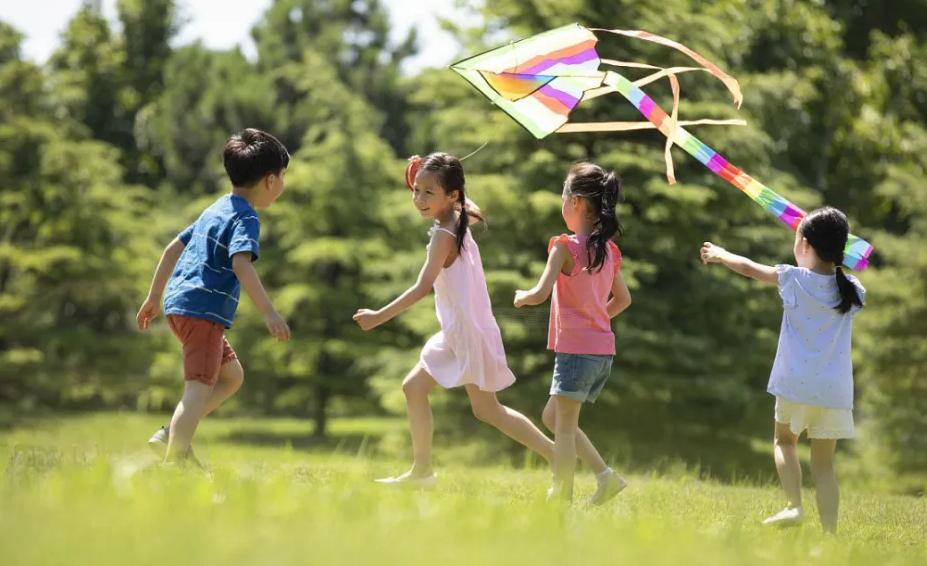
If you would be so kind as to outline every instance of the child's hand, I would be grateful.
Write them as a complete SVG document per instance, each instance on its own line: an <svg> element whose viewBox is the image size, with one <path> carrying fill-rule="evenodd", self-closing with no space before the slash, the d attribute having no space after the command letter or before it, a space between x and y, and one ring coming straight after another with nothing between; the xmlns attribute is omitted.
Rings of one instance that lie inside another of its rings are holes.
<svg viewBox="0 0 927 566"><path fill-rule="evenodd" d="M515 295L514 304L515 308L521 308L522 306L534 304L528 301L533 294L533 291L517 290Z"/></svg>
<svg viewBox="0 0 927 566"><path fill-rule="evenodd" d="M365 331L371 330L377 327L383 323L382 317L379 312L366 309L359 309L353 317L353 320L358 323L361 328Z"/></svg>
<svg viewBox="0 0 927 566"><path fill-rule="evenodd" d="M287 324L281 315L275 311L271 311L269 314L265 315L265 323L271 335L278 340L283 341L289 341L291 336L291 332Z"/></svg>
<svg viewBox="0 0 927 566"><path fill-rule="evenodd" d="M151 320L157 317L160 311L160 299L156 299L149 296L147 297L137 314L137 325L139 330L145 331L149 329Z"/></svg>
<svg viewBox="0 0 927 566"><path fill-rule="evenodd" d="M726 252L726 250L709 242L705 242L700 251L701 258L704 264L720 262L723 256Z"/></svg>

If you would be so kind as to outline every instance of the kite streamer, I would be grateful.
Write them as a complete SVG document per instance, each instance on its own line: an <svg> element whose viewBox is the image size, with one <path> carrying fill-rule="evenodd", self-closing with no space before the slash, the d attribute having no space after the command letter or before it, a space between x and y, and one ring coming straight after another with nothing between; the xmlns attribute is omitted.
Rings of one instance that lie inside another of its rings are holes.
<svg viewBox="0 0 927 566"><path fill-rule="evenodd" d="M641 63L601 59L596 50L598 39L591 30L577 24L570 24L486 52L454 64L450 67L537 138L542 139L553 133L606 132L657 129L667 137L664 156L669 184L676 184L670 148L675 144L680 147L712 171L739 189L790 228L796 231L806 212L743 172L686 130L685 126L712 125L745 125L744 120L723 120L707 119L684 121L678 120L679 88L676 74L688 72L708 72L723 82L739 108L743 97L737 81L703 57L677 42L642 31L594 29L598 31L645 40L673 48L686 54L702 66L664 68ZM613 122L569 123L570 113L580 102L615 92L627 99L648 120L641 122ZM867 268L872 246L851 233L845 251L844 264L855 271ZM657 105L640 87L663 78L669 78L673 94L673 106L669 114ZM600 70L600 65L653 70L652 74L633 82L617 72Z"/></svg>

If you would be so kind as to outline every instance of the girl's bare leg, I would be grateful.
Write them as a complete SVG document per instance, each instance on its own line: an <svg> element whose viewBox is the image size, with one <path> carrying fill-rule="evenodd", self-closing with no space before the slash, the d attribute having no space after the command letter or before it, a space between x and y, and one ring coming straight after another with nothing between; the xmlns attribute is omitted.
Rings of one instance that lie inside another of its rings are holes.
<svg viewBox="0 0 927 566"><path fill-rule="evenodd" d="M413 464L411 469L396 479L429 477L434 474L432 454L434 427L433 415L428 396L437 384L431 375L427 373L418 363L403 381L402 388L406 398L410 431L413 448Z"/></svg>
<svg viewBox="0 0 927 566"><path fill-rule="evenodd" d="M466 388L474 415L481 421L492 425L511 438L537 453L552 465L554 457L554 443L539 430L529 419L519 412L501 404L498 400L495 393L480 390L477 386L467 384Z"/></svg>

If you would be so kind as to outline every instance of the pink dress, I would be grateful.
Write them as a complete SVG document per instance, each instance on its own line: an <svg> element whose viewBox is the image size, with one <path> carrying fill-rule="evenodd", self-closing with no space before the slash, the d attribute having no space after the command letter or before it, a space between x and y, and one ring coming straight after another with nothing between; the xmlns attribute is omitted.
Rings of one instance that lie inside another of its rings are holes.
<svg viewBox="0 0 927 566"><path fill-rule="evenodd" d="M436 313L442 330L429 339L421 353L420 364L442 387L449 388L475 383L482 391L495 392L514 384L515 376L508 367L499 328L493 315L478 247L467 230L464 240L464 247L452 265L441 270L434 284ZM453 235L449 230L434 226L431 231L441 230Z"/></svg>

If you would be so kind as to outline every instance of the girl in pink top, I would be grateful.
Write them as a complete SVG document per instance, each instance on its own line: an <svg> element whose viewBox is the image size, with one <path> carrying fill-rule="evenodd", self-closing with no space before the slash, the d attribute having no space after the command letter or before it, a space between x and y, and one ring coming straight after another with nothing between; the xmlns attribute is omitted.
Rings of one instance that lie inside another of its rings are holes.
<svg viewBox="0 0 927 566"><path fill-rule="evenodd" d="M507 364L500 331L492 312L478 246L471 236L469 226L472 220L482 220L479 210L465 195L464 171L459 159L444 153L435 153L417 161L415 157L407 170L407 182L413 192L413 203L423 218L433 219L425 263L416 283L386 307L376 311L360 309L353 318L366 331L388 321L424 298L434 289L436 312L442 329L427 342L416 365L403 381L402 388L407 400L408 416L413 447L413 464L409 472L377 481L429 488L436 480L432 462L433 418L428 396L437 384L447 389L462 386L466 389L475 416L541 455L550 463L553 458L553 443L525 416L499 402L495 393L515 383L515 378Z"/></svg>
<svg viewBox="0 0 927 566"><path fill-rule="evenodd" d="M577 424L582 403L595 401L609 377L615 350L615 338L611 328L611 319L632 304L630 294L620 272L621 253L611 238L620 235L622 230L616 216L616 207L621 191L621 181L617 174L590 163L578 163L571 168L564 184L562 214L570 233L551 238L547 265L537 285L529 291L517 291L514 307L542 304L552 294L548 348L556 353L551 396L543 412L543 422L555 435L554 464L554 483L547 496L572 502L573 482L577 454L596 474L599 486L589 503L601 504L615 496L627 486L626 481L611 470Z"/></svg>

